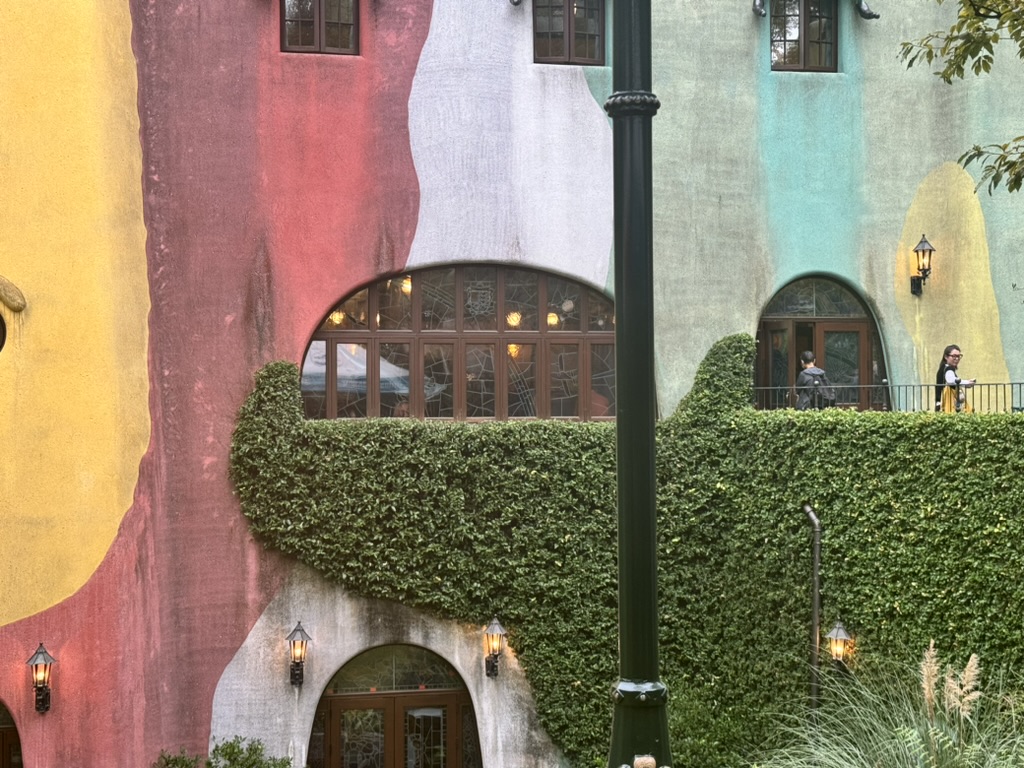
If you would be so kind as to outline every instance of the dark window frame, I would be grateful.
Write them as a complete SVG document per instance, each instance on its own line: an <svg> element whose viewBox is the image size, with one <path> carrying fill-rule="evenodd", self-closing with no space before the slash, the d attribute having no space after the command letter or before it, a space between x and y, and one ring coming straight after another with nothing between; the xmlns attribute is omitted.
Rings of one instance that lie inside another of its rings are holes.
<svg viewBox="0 0 1024 768"><path fill-rule="evenodd" d="M544 9L554 8L561 2L563 25L561 37L562 43L562 54L541 53L540 48L541 32L539 28L541 17L537 0L533 4L533 29L534 59L535 63L555 64L568 64L590 66L603 66L606 58L606 15L607 5L606 0L550 0L548 5L543 6ZM575 3L583 3L585 10L590 2L597 6L598 13L597 32L590 36L596 38L596 57L576 56L574 43L577 33L576 28L577 20L574 8ZM548 40L557 38L549 37L543 39Z"/></svg>
<svg viewBox="0 0 1024 768"><path fill-rule="evenodd" d="M330 22L345 26L351 26L351 44L347 47L336 47L328 45L326 4L330 0L312 0L312 19L305 19L300 17L288 18L288 0L280 0L281 51L292 53L318 53L334 55L359 55L360 19L360 0L352 0L352 20L351 25L341 22ZM313 40L311 44L288 43L289 23L311 23L313 30Z"/></svg>
<svg viewBox="0 0 1024 768"><path fill-rule="evenodd" d="M772 0L769 26L771 67L773 71L825 72L838 72L839 13L838 0ZM816 24L830 24L828 37L813 40L812 27ZM817 63L813 60L822 53L824 47L831 48L831 62L823 64ZM796 39L788 37L792 27L786 23L789 18L797 18L797 35ZM796 62L786 61L790 51L796 51ZM817 15L812 15L812 10L815 6L818 10ZM789 12L794 5L797 9L795 14Z"/></svg>
<svg viewBox="0 0 1024 768"><path fill-rule="evenodd" d="M486 421L552 419L578 421L614 419L614 321L612 299L592 286L557 274L515 265L475 263L423 268L381 279L352 292L331 308L310 339L303 356L303 370L312 355L324 355L323 389L312 387L302 390L308 418L410 417L431 420ZM338 345L361 345L360 353L367 362L385 358L387 349L402 345L408 349L408 385L402 413L395 412L395 406L383 401L380 366L363 364L364 378L362 412L338 415L344 404L338 392ZM463 311L467 271L480 268L495 270L495 328L487 330L465 329ZM429 284L419 276L450 270L455 271L454 327L429 329L423 294ZM467 347L492 345L490 361L493 366L493 415L469 415L471 396L467 390L473 373ZM515 308L506 294L506 277L515 272L537 275L536 329L508 328L507 314ZM450 365L451 415L430 415L425 384L433 381L425 367L426 348L435 349L443 344L452 350L444 365ZM380 304L382 285L410 281L410 329L380 329ZM579 290L578 329L566 330L550 323L557 297L548 295L551 280L565 282ZM528 347L532 358L526 364L535 386L527 393L534 413L520 415L510 411L510 402L524 393L513 388L519 374L512 347L520 354ZM562 402L552 397L553 389L565 384L559 372L559 355L567 355L576 362L575 370L564 371L565 380L575 384L575 393L567 397L575 406L575 414L552 414ZM365 293L365 326L344 328L333 325L349 301L363 302Z"/></svg>

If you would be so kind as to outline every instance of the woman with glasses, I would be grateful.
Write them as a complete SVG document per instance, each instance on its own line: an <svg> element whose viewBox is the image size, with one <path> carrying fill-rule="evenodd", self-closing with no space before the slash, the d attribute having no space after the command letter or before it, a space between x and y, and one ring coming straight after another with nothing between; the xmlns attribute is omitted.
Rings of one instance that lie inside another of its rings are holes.
<svg viewBox="0 0 1024 768"><path fill-rule="evenodd" d="M936 401L934 409L938 412L971 412L973 409L966 399L965 389L974 386L976 380L970 379L962 379L958 376L957 368L963 357L961 350L956 344L945 347L942 360L936 373L935 392Z"/></svg>

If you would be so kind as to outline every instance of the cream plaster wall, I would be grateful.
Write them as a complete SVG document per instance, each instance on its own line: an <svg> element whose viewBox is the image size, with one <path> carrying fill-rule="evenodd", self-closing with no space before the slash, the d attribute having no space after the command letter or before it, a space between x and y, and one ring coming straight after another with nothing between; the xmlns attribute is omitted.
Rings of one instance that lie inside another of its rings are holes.
<svg viewBox="0 0 1024 768"><path fill-rule="evenodd" d="M531 692L512 650L502 655L498 678L485 677L482 628L455 624L393 603L355 597L300 565L255 625L223 674L214 696L210 744L239 735L263 740L269 754L290 757L296 768L304 766L313 717L323 689L340 667L366 649L388 644L412 644L432 650L451 664L465 681L475 709L484 768L557 768L566 762L538 724ZM299 620L311 638L302 687L291 686L286 638Z"/></svg>

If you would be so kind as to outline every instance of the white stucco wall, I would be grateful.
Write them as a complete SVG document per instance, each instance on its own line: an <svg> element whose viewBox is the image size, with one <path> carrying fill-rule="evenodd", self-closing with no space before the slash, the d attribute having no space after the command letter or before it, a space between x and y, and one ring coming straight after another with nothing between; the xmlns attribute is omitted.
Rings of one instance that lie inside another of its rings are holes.
<svg viewBox="0 0 1024 768"><path fill-rule="evenodd" d="M465 682L474 706L478 725L483 768L535 768L565 765L565 760L539 726L530 689L511 648L501 657L499 677L485 677L482 628L440 620L393 603L355 597L303 566L297 566L286 585L261 616L223 674L214 695L210 744L237 736L261 739L272 756L289 756L296 768L304 766L313 717L322 692L339 668L361 652L385 644L412 644L432 650L453 666ZM311 639L301 688L290 685L286 637L300 620Z"/></svg>
<svg viewBox="0 0 1024 768"><path fill-rule="evenodd" d="M613 247L611 124L591 89L582 67L544 64L522 64L533 60L532 15L528 1L517 7L504 0L435 0L429 35L422 51L409 100L410 141L421 193L418 223L408 262L410 268L443 261L499 261L520 262L580 278L602 288L607 284Z"/></svg>

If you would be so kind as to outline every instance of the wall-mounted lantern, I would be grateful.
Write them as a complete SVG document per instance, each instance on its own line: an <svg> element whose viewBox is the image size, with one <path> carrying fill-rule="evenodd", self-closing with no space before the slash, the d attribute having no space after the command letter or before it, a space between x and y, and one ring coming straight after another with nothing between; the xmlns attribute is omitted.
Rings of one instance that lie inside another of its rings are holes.
<svg viewBox="0 0 1024 768"><path fill-rule="evenodd" d="M846 630L842 622L836 622L833 628L826 636L828 643L830 653L834 661L840 664L845 665L852 651L852 638Z"/></svg>
<svg viewBox="0 0 1024 768"><path fill-rule="evenodd" d="M506 641L506 632L495 616L484 632L486 654L485 665L486 673L487 677L496 677L498 674L498 660L503 650L504 645Z"/></svg>
<svg viewBox="0 0 1024 768"><path fill-rule="evenodd" d="M39 647L26 663L30 666L32 683L35 694L35 708L37 712L42 713L47 712L50 708L51 691L50 684L51 668L56 659L49 654L41 642Z"/></svg>
<svg viewBox="0 0 1024 768"><path fill-rule="evenodd" d="M308 646L311 638L303 629L299 621L295 628L287 637L291 662L290 669L290 681L293 686L302 686L304 677L304 665L306 658Z"/></svg>
<svg viewBox="0 0 1024 768"><path fill-rule="evenodd" d="M917 275L912 275L910 279L911 283L911 293L916 296L920 296L923 290L923 286L932 270L932 258L935 250L923 234L921 240L914 250L916 261Z"/></svg>

